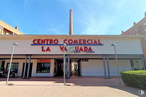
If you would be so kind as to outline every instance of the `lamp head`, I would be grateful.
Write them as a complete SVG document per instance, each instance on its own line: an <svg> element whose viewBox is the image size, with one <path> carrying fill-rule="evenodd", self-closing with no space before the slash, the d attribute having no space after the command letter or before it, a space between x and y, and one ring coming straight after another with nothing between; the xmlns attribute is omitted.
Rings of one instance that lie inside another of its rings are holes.
<svg viewBox="0 0 146 97"><path fill-rule="evenodd" d="M18 43L13 43L13 45L18 46Z"/></svg>
<svg viewBox="0 0 146 97"><path fill-rule="evenodd" d="M116 46L116 44L114 43L112 44L110 45L112 46Z"/></svg>

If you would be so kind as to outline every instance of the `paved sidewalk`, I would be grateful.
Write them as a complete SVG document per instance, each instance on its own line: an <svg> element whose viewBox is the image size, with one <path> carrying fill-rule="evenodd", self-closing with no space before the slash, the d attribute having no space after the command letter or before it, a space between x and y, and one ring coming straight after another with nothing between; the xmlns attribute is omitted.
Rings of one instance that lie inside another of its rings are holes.
<svg viewBox="0 0 146 97"><path fill-rule="evenodd" d="M118 83L118 79L115 77L114 77L110 79L104 79L101 77L74 77L70 79L67 79L66 81L68 85L69 86L64 86L63 83L63 79L62 77L60 78L32 78L28 79L16 78L10 78L9 85L7 86L5 85L6 81L5 82L6 78L0 78L0 97L141 97L146 97L146 92L145 90L145 94L142 96L138 94L139 89L129 87L125 86L122 82L122 86L119 86Z"/></svg>
<svg viewBox="0 0 146 97"><path fill-rule="evenodd" d="M66 83L70 84L68 85L75 86L73 85L78 86L119 86L119 82L118 78L117 77L113 77L110 79L105 79L102 77L71 77L70 79L66 79ZM16 85L14 86L19 85L62 85L64 81L63 78L64 77L45 77L47 78L42 77L42 78L40 77L36 78L38 77L33 77L29 79L23 79L19 77L17 79L17 77L15 78L11 78L9 79L9 83L12 85ZM0 85L5 85L6 83L6 78L0 78ZM121 81L121 85L124 86L124 82L123 84L122 80L119 80Z"/></svg>

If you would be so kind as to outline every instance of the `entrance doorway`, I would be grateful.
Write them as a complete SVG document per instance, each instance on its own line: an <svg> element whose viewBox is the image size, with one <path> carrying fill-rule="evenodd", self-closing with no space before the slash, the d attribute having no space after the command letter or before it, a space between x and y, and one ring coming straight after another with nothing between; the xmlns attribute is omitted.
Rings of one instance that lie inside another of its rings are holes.
<svg viewBox="0 0 146 97"><path fill-rule="evenodd" d="M77 65L80 65L76 62L71 62L71 76L79 76L79 66Z"/></svg>
<svg viewBox="0 0 146 97"><path fill-rule="evenodd" d="M69 76L80 76L80 63L79 59L71 59L70 61L70 65L68 69L68 59L66 59L66 75L67 77L68 73L71 75ZM64 69L63 65L64 66L63 60L61 59L57 59L55 60L54 69L54 75L57 76L63 76L64 72L63 69ZM69 68L70 70L68 70ZM67 71L71 71L69 72Z"/></svg>
<svg viewBox="0 0 146 97"><path fill-rule="evenodd" d="M54 76L63 76L63 62L62 61L58 61L55 65L55 73L56 75Z"/></svg>
<svg viewBox="0 0 146 97"><path fill-rule="evenodd" d="M71 69L70 67L71 72L71 76L81 76L81 64L80 63L81 59L71 59L71 64L70 62L71 67L70 65Z"/></svg>
<svg viewBox="0 0 146 97"><path fill-rule="evenodd" d="M54 68L54 72L55 76L63 76L64 74L64 64L62 59L56 59L55 62ZM68 64L66 60L66 76L67 74L67 68Z"/></svg>
<svg viewBox="0 0 146 97"><path fill-rule="evenodd" d="M31 77L32 69L33 63L30 63L29 73L29 77ZM25 73L25 77L27 77L27 75L28 63L26 65ZM23 78L24 67L25 63L23 63L22 74L21 78L22 76Z"/></svg>

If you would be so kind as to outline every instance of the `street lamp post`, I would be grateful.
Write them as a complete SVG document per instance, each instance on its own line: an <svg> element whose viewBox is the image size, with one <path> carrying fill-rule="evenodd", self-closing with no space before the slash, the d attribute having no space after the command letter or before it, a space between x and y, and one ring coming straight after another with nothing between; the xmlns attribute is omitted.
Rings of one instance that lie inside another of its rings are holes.
<svg viewBox="0 0 146 97"><path fill-rule="evenodd" d="M119 73L119 68L117 59L116 48L116 44L114 43L110 45L113 46L114 46L115 55L117 68L118 77L119 81L119 85L121 85Z"/></svg>
<svg viewBox="0 0 146 97"><path fill-rule="evenodd" d="M64 60L64 86L65 84L65 67L66 69L65 60L66 62L65 57L65 48L66 44L64 43L63 47L64 46L63 52Z"/></svg>
<svg viewBox="0 0 146 97"><path fill-rule="evenodd" d="M8 83L10 71L12 60L14 51L14 47L19 45L17 44L19 43L13 43L12 50L10 63L8 73L7 78L6 85L8 85Z"/></svg>

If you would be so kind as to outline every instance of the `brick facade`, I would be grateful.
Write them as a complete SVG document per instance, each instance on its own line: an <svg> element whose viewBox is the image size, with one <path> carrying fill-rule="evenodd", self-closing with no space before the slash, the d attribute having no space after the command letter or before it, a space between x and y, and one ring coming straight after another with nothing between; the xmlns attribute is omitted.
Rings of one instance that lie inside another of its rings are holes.
<svg viewBox="0 0 146 97"><path fill-rule="evenodd" d="M124 32L123 30L121 35L146 35L146 11L145 13L145 17L142 19L137 23L134 22L132 27L128 29L128 30Z"/></svg>

